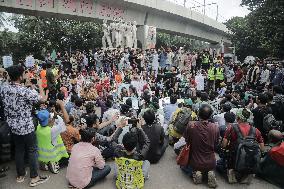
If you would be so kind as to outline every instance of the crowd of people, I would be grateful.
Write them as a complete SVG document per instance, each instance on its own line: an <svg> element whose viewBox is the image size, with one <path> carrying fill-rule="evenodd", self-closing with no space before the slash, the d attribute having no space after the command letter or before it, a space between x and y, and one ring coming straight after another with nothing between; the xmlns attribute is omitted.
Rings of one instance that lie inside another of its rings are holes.
<svg viewBox="0 0 284 189"><path fill-rule="evenodd" d="M252 178L256 175L283 187L284 165L283 120L284 102L284 70L282 64L267 65L260 60L246 64L237 64L231 61L226 62L221 54L217 54L215 50L205 50L198 52L191 52L183 48L165 48L144 50L115 48L115 49L97 49L88 51L60 52L55 55L47 54L45 60L28 68L24 61L0 71L0 112L1 124L0 129L1 143L0 156L7 156L7 148L11 155L14 150L17 175L16 182L21 183L26 179L25 163L28 162L30 170L30 186L33 187L48 181L49 176L39 175L39 169L58 174L62 167L67 167L66 178L71 188L89 188L110 173L111 169L105 160L115 160L114 174L117 188L142 188L149 177L150 166L159 162L169 145L183 163L176 161L182 170L192 178L195 184L201 184L205 176L208 180L208 187L217 188L216 170L226 177L229 183L251 183ZM8 166L1 169L1 177L5 177Z"/></svg>

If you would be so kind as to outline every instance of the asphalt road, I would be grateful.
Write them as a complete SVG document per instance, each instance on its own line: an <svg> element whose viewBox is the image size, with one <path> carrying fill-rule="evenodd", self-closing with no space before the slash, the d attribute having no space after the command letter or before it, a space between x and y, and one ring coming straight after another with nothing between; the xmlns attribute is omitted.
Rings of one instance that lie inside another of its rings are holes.
<svg viewBox="0 0 284 189"><path fill-rule="evenodd" d="M169 147L166 152L164 156L157 165L151 165L150 174L150 178L145 184L145 189L186 189L184 188L193 189L197 189L208 188L205 181L204 184L198 185L193 184L192 180L179 169L175 162L175 155L173 151L172 147ZM228 184L224 178L217 174L218 189L274 189L279 188L268 183L265 181L254 178L250 185L242 184L236 184L232 185ZM4 178L0 178L0 189L29 189L29 179L26 179L24 183L18 184L15 180L16 175L15 166L13 162L10 165L10 169L8 172L8 176ZM56 175L46 172L40 172L43 174L49 174L51 177L48 182L34 188L41 189L64 189L68 187L65 177L66 172L66 168L63 168L58 175ZM92 188L97 189L115 189L115 182L113 178L113 170L105 179L99 182ZM113 162L106 162L112 167L113 167Z"/></svg>

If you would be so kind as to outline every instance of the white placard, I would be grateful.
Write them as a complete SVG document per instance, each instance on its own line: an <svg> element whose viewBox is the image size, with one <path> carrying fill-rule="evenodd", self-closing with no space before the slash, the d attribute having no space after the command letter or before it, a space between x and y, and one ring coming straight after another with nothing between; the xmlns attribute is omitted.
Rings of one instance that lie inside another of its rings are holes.
<svg viewBox="0 0 284 189"><path fill-rule="evenodd" d="M4 56L2 57L3 61L3 64L4 68L7 68L13 65L12 57L10 56Z"/></svg>
<svg viewBox="0 0 284 189"><path fill-rule="evenodd" d="M204 89L204 75L203 77L200 73L200 75L197 75L195 78L195 80L197 84L197 90L199 91L203 91Z"/></svg>
<svg viewBox="0 0 284 189"><path fill-rule="evenodd" d="M27 57L26 56L26 60L25 63L26 67L30 68L34 66L35 64L35 60L33 56L31 55Z"/></svg>
<svg viewBox="0 0 284 189"><path fill-rule="evenodd" d="M132 102L132 108L136 110L140 109L139 108L139 102L137 98L135 97L125 97L124 96L123 101L125 104L127 99L131 98Z"/></svg>

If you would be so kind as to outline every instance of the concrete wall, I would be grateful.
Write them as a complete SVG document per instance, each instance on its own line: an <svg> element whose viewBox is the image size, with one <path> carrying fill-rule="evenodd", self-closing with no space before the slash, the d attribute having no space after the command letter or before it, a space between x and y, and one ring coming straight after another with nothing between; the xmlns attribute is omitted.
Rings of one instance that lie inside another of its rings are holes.
<svg viewBox="0 0 284 189"><path fill-rule="evenodd" d="M106 19L110 20L119 19L123 19L127 21L137 21L138 25L145 25L154 26L163 31L170 33L174 33L191 36L193 38L203 40L212 43L219 43L223 39L227 43L231 43L227 38L227 30L224 25L210 18L181 6L172 3L164 0L71 0L67 1L61 0L0 0L0 11L11 12L35 15L48 16L53 16L82 19L86 19L90 20L95 19Z"/></svg>

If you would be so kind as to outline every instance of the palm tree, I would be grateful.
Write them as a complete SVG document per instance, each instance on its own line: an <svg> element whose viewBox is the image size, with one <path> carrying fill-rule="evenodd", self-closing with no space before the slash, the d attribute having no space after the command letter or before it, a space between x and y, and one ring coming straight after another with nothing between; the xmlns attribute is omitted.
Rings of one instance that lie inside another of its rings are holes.
<svg viewBox="0 0 284 189"><path fill-rule="evenodd" d="M2 26L3 28L6 21L6 17L4 13L2 12L0 12L0 29Z"/></svg>

